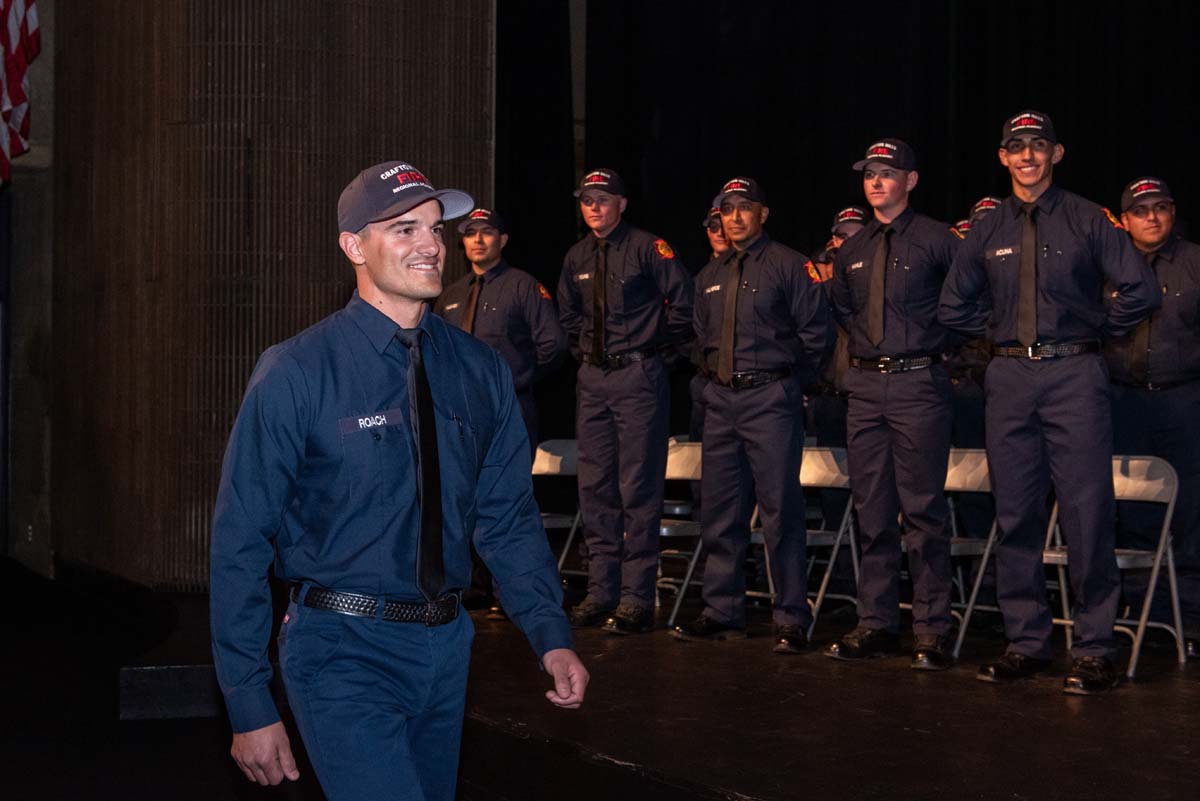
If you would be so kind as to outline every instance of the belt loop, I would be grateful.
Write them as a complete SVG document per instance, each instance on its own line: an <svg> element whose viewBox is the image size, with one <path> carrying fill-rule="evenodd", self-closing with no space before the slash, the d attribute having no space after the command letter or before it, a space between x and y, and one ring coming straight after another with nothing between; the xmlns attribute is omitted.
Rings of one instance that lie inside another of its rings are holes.
<svg viewBox="0 0 1200 801"><path fill-rule="evenodd" d="M384 622L386 613L387 600L385 596L376 596L376 601L375 620L380 623Z"/></svg>
<svg viewBox="0 0 1200 801"><path fill-rule="evenodd" d="M297 605L301 607L305 605L305 601L308 593L313 584L311 581L302 581L299 585L296 601Z"/></svg>

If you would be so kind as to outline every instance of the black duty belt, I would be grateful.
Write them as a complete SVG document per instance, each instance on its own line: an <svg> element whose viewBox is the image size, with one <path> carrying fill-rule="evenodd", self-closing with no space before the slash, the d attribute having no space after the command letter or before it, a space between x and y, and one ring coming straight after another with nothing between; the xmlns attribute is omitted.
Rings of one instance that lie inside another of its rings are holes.
<svg viewBox="0 0 1200 801"><path fill-rule="evenodd" d="M941 362L943 357L939 354L915 357L886 357L870 358L850 357L850 364L853 368L869 371L884 373L893 373L924 369Z"/></svg>
<svg viewBox="0 0 1200 801"><path fill-rule="evenodd" d="M598 360L593 358L590 354L584 354L583 361L588 364L608 369L615 369L622 368L630 364L650 359L657 355L657 349L647 349L638 351L633 351L617 354L607 355L602 359Z"/></svg>
<svg viewBox="0 0 1200 801"><path fill-rule="evenodd" d="M993 352L994 356L1023 358L1038 360L1050 358L1057 358L1099 352L1100 346L1097 341L1078 343L1046 344L1038 343L1028 346L993 346Z"/></svg>
<svg viewBox="0 0 1200 801"><path fill-rule="evenodd" d="M388 622L421 623L427 626L439 626L453 621L459 615L460 601L458 594L451 594L430 602L386 600L382 618ZM303 606L353 616L373 618L377 616L378 602L375 597L311 587L304 596ZM300 602L300 585L292 585L291 600Z"/></svg>
<svg viewBox="0 0 1200 801"><path fill-rule="evenodd" d="M717 384L735 390L743 390L763 386L783 378L791 374L791 368L777 368L779 369L767 370L735 372L731 374L730 382L726 383L717 379L714 373L711 377L712 381Z"/></svg>
<svg viewBox="0 0 1200 801"><path fill-rule="evenodd" d="M1171 389L1191 383L1196 379L1168 382L1156 382L1136 383L1119 381L1113 382L1121 387L1153 392Z"/></svg>

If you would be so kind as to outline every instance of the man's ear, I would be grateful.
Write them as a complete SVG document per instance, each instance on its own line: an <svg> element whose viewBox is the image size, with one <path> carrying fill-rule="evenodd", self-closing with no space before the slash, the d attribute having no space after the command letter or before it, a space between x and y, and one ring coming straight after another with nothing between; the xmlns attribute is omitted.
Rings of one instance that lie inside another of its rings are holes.
<svg viewBox="0 0 1200 801"><path fill-rule="evenodd" d="M338 242L340 247L348 259L356 266L364 264L366 260L361 247L361 237L357 234L346 232L342 232L339 236Z"/></svg>

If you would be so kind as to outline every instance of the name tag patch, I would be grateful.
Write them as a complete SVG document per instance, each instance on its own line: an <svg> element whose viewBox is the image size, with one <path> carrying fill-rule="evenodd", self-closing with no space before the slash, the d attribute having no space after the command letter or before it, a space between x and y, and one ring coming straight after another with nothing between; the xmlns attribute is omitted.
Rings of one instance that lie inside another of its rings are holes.
<svg viewBox="0 0 1200 801"><path fill-rule="evenodd" d="M864 266L864 261L859 261L849 265L848 270L852 271L860 269Z"/></svg>
<svg viewBox="0 0 1200 801"><path fill-rule="evenodd" d="M722 285L713 285L706 288L703 293L707 295L720 290Z"/></svg>
<svg viewBox="0 0 1200 801"><path fill-rule="evenodd" d="M1014 248L1010 247L1006 247L1004 248L999 248L994 251L993 256L996 257L1008 256L1014 254Z"/></svg>
<svg viewBox="0 0 1200 801"><path fill-rule="evenodd" d="M363 430L367 430L380 427L399 425L403 424L405 417L401 409L397 408L355 417L344 418L338 421L339 431L343 435Z"/></svg>
<svg viewBox="0 0 1200 801"><path fill-rule="evenodd" d="M445 311L451 311L459 307L462 304L456 303L449 304L445 307Z"/></svg>
<svg viewBox="0 0 1200 801"><path fill-rule="evenodd" d="M577 281L578 280L582 281L587 280L591 278L591 273L582 273L578 275Z"/></svg>

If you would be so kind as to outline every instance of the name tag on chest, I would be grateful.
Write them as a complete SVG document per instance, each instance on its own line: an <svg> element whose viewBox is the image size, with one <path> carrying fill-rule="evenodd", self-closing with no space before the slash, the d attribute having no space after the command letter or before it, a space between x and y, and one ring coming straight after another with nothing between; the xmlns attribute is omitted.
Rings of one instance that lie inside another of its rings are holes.
<svg viewBox="0 0 1200 801"><path fill-rule="evenodd" d="M344 435L358 431L388 426L402 425L405 421L405 416L400 407L357 417L344 418L338 421L339 432Z"/></svg>

